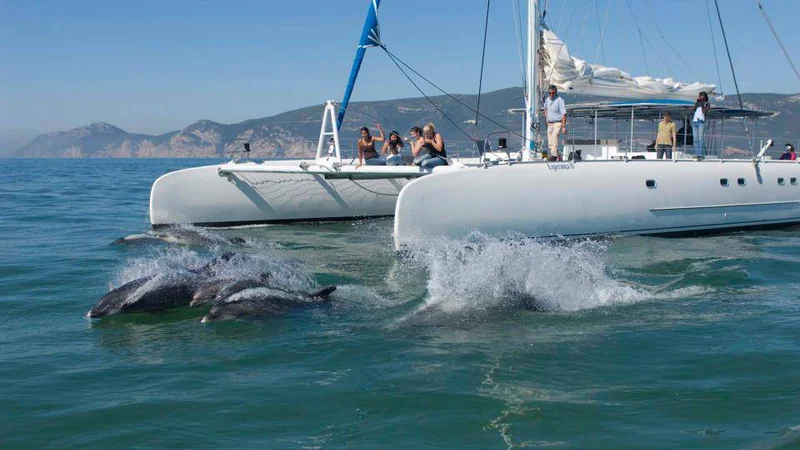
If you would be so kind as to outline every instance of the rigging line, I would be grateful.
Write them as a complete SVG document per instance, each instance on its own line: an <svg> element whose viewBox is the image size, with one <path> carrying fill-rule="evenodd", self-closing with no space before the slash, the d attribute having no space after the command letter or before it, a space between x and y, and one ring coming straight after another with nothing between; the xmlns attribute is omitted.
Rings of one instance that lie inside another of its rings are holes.
<svg viewBox="0 0 800 450"><path fill-rule="evenodd" d="M558 48L557 57L559 57L561 53L561 49L566 46L565 38L568 33L575 14L577 10L577 6L580 0L574 2L575 6L568 22L567 27L563 35L558 32L555 33L561 41L561 43Z"/></svg>
<svg viewBox="0 0 800 450"><path fill-rule="evenodd" d="M716 10L719 21L728 58L731 70L738 101L741 110L744 108L732 60L727 39L718 4L718 0L714 0ZM745 126L745 133L746 133L751 154L753 154L753 143L747 123L746 117L743 121Z"/></svg>
<svg viewBox="0 0 800 450"><path fill-rule="evenodd" d="M384 45L384 49L389 56L392 61L404 75L412 84L435 109L455 127L465 135L466 135L468 139L472 140L472 137L466 131L459 127L460 126L448 116L444 112L431 98L427 95L424 92L417 84L405 71Z"/></svg>
<svg viewBox="0 0 800 450"><path fill-rule="evenodd" d="M564 14L565 16L564 11L566 8L566 0L562 0L562 6L561 10L559 14L559 19L558 23L556 27L556 33L560 35L561 25L563 20Z"/></svg>
<svg viewBox="0 0 800 450"><path fill-rule="evenodd" d="M714 58L718 80L717 80L720 90L721 95L724 91L722 86L721 75L718 59L717 49L715 40L712 21L710 9L708 0L705 1L707 12L709 27L714 54Z"/></svg>
<svg viewBox="0 0 800 450"><path fill-rule="evenodd" d="M437 85L422 75L395 55L384 46L381 47L393 61L396 65L401 64L413 73L429 84L437 90L449 98L472 112L477 112L476 110L451 94L445 91ZM524 136L495 121L489 117L480 113L480 117L501 128L509 133L524 139ZM409 78L407 73L405 77Z"/></svg>
<svg viewBox="0 0 800 450"><path fill-rule="evenodd" d="M488 31L489 16L491 0L487 0L487 3L484 32L482 55L477 99L473 142L477 140L479 120L480 115L479 113L484 69L485 65L485 54Z"/></svg>
<svg viewBox="0 0 800 450"><path fill-rule="evenodd" d="M673 76L672 71L670 67L666 61L662 58L660 54L654 46L649 40L646 36L642 36L644 40L650 47L654 52L657 57L667 69L669 74L671 77Z"/></svg>
<svg viewBox="0 0 800 450"><path fill-rule="evenodd" d="M770 21L760 1L757 0L757 3L759 10L767 23L772 33L795 73L799 80L800 78L800 74L794 64L791 58L777 34Z"/></svg>
<svg viewBox="0 0 800 450"><path fill-rule="evenodd" d="M582 42L582 40L587 22L591 11L591 8L586 8L586 11L579 36L578 43L578 44L574 50L576 55L580 55L580 49Z"/></svg>
<svg viewBox="0 0 800 450"><path fill-rule="evenodd" d="M605 28L606 27L609 13L611 0L608 0L606 9L605 16L602 27L599 28L600 36L598 42L598 49L596 53L595 60L596 64L597 60L599 54L602 58L603 65L606 65L606 63L602 46L603 39ZM597 17L598 21L598 26L600 26L599 17L599 9ZM597 1L595 4L597 5Z"/></svg>
<svg viewBox="0 0 800 450"><path fill-rule="evenodd" d="M512 9L514 13L514 20L516 28L516 35L520 66L523 92L527 93L524 58L524 50L522 44L522 32L521 15L519 3L520 0L511 0L512 4ZM524 97L527 94L523 94Z"/></svg>
<svg viewBox="0 0 800 450"><path fill-rule="evenodd" d="M683 65L687 67L688 69L697 80L700 80L701 78L672 45L666 38L656 19L655 15L650 5L649 0L646 0L645 5L646 5L655 25L661 39L665 42L668 47L675 55ZM667 67L672 77L672 72L671 67L667 66Z"/></svg>
<svg viewBox="0 0 800 450"><path fill-rule="evenodd" d="M570 18L567 24L567 26L564 32L563 37L567 36L571 27L573 20L578 8L578 4L579 4L581 0L575 0L573 10L570 16Z"/></svg>
<svg viewBox="0 0 800 450"><path fill-rule="evenodd" d="M641 50L642 50L646 73L648 76L650 75L643 39L644 36L638 22L638 20L633 10L629 0L626 0L626 3L630 12L632 16L639 35L639 39Z"/></svg>

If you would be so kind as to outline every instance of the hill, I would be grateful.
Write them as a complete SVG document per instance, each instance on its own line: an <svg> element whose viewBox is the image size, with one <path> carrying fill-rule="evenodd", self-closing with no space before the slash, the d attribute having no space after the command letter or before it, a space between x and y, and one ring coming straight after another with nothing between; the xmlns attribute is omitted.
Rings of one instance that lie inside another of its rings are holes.
<svg viewBox="0 0 800 450"><path fill-rule="evenodd" d="M208 120L200 120L183 129L158 136L130 133L107 123L95 123L71 130L43 134L12 154L18 157L224 157L228 152L239 149L242 141L248 141L256 155L263 157L288 157L309 156L316 147L323 106L315 105L264 118L247 120L236 124L223 124ZM438 96L431 99L465 134L449 121L426 98L414 98L352 103L340 132L343 148L353 148L361 127L381 123L387 131L394 129L405 135L410 127L430 122L437 124L438 130L457 148L468 148L475 118L474 113L447 96ZM756 137L773 137L779 143L800 137L796 131L800 112L800 95L770 94L743 94L743 100L747 108L778 112L774 117L759 120ZM481 112L501 127L481 118L478 136L485 137L488 133L506 128L519 133L522 116L508 110L523 107L522 89L509 88L483 94L481 98ZM743 125L726 123L726 135L744 135ZM568 104L596 100L588 96L564 96ZM475 107L476 95L455 95L460 102ZM726 147L746 148L745 140L726 139ZM585 123L574 123L573 127L580 136L592 127ZM717 103L732 106L737 104L734 96ZM647 132L652 127L647 124L637 124L637 131ZM604 122L600 131L612 132L612 124ZM509 142L519 141L513 134Z"/></svg>

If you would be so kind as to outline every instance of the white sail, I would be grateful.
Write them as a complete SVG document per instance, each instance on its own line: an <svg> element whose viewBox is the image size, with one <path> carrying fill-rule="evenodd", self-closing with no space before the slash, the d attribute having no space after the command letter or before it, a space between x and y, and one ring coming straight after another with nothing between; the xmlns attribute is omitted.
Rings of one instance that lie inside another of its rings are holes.
<svg viewBox="0 0 800 450"><path fill-rule="evenodd" d="M617 68L588 63L571 55L566 45L556 34L549 30L542 28L542 46L541 61L545 84L553 84L562 92L622 98L696 99L700 91L706 91L710 97L715 95L716 85L697 82L693 83L676 82L671 78L654 78L647 76L633 77L629 74Z"/></svg>

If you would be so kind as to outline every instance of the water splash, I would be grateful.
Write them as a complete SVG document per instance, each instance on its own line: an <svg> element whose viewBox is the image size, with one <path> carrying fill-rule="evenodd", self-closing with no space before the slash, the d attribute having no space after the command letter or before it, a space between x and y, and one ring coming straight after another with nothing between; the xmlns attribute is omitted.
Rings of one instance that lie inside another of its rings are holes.
<svg viewBox="0 0 800 450"><path fill-rule="evenodd" d="M616 280L610 276L606 261L608 243L601 241L572 241L565 244L524 239L514 236L502 240L474 234L468 241L438 240L424 248L418 247L410 251L410 260L427 268L429 273L428 296L421 310L433 309L445 313L470 312L523 307L530 309L553 311L576 311L608 305L637 302L650 297L646 291L625 282Z"/></svg>
<svg viewBox="0 0 800 450"><path fill-rule="evenodd" d="M233 279L256 278L265 272L270 274L270 284L277 288L300 291L313 290L317 284L312 276L300 262L285 258L278 257L267 253L236 253L233 257L216 265L211 276L218 279ZM135 258L130 260L116 275L112 284L118 286L141 277L157 274L180 274L199 269L223 254L218 252L210 256L187 248L169 248L153 256Z"/></svg>

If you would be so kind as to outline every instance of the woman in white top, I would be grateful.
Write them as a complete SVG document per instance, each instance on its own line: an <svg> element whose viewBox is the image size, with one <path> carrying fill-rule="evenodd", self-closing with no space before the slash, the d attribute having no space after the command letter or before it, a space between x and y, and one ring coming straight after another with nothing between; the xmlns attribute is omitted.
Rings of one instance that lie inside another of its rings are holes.
<svg viewBox="0 0 800 450"><path fill-rule="evenodd" d="M710 111L710 106L707 93L703 90L699 95L693 107L694 112L692 120L692 131L693 133L695 156L703 156L705 152L704 135L706 114Z"/></svg>

